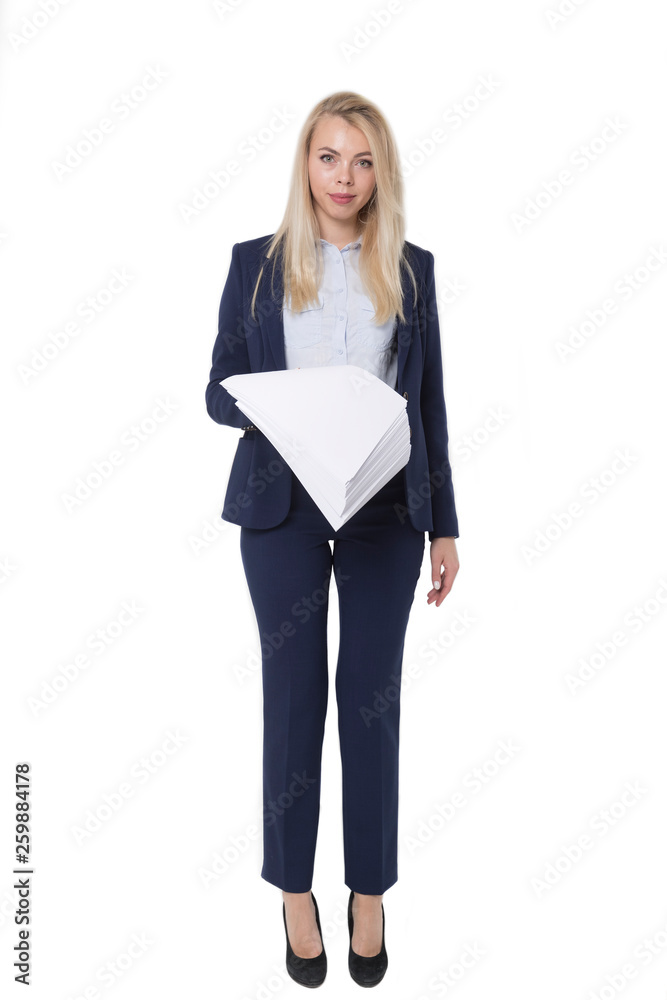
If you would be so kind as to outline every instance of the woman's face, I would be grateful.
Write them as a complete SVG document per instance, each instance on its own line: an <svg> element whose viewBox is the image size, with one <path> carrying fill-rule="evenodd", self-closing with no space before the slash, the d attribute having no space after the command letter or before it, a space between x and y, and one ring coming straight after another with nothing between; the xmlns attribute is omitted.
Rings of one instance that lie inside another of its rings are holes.
<svg viewBox="0 0 667 1000"><path fill-rule="evenodd" d="M361 130L347 124L342 118L324 118L318 123L312 138L308 160L310 186L315 205L315 212L321 226L324 219L347 222L356 220L357 213L371 198L375 185L375 172L367 138ZM348 197L341 201L331 197L342 193Z"/></svg>

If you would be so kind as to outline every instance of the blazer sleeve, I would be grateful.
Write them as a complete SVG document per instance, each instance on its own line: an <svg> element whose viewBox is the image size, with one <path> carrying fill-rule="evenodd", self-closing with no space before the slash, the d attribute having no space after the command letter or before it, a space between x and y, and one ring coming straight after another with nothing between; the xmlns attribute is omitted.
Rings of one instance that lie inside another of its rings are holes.
<svg viewBox="0 0 667 1000"><path fill-rule="evenodd" d="M234 374L243 374L251 372L246 335L247 325L244 320L243 285L240 259L239 242L232 247L231 264L223 290L219 309L218 330L212 353L212 365L205 395L207 410L212 419L218 423L240 428L252 422L236 405L236 399L220 384L220 380Z"/></svg>
<svg viewBox="0 0 667 1000"><path fill-rule="evenodd" d="M427 250L427 260L425 274L425 351L420 402L423 427L425 436L432 493L431 498L434 530L428 532L430 542L437 537L459 537L458 521L456 511L451 468L448 455L448 432L444 393L441 342L435 290L434 255Z"/></svg>

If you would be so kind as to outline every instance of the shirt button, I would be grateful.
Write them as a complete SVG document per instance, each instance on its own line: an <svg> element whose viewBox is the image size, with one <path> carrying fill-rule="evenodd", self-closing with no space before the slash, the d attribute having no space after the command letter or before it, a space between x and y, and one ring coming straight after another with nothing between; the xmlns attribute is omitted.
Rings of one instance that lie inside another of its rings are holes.
<svg viewBox="0 0 667 1000"><path fill-rule="evenodd" d="M343 320L344 318L343 314L342 316L341 314L338 318L339 320Z"/></svg>
<svg viewBox="0 0 667 1000"><path fill-rule="evenodd" d="M337 354L342 354L342 349L338 349L340 350L337 350Z"/></svg>

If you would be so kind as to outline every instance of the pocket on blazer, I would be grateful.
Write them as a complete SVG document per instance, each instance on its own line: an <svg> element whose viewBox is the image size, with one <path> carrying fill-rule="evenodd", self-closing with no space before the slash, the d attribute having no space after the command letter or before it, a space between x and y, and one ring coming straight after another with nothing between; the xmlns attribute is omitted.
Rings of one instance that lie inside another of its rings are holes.
<svg viewBox="0 0 667 1000"><path fill-rule="evenodd" d="M322 340L323 328L324 302L321 298L318 303L299 312L294 312L285 307L283 313L283 318L285 345L288 349L297 350L317 345Z"/></svg>

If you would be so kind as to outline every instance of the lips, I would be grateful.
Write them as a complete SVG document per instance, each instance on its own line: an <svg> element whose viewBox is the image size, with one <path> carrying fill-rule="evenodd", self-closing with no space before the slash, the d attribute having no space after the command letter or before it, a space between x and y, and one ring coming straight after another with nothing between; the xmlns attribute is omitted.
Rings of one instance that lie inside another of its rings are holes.
<svg viewBox="0 0 667 1000"><path fill-rule="evenodd" d="M341 204L347 204L356 196L352 195L348 195L330 194L331 199L335 202Z"/></svg>

